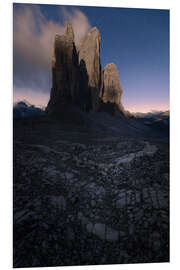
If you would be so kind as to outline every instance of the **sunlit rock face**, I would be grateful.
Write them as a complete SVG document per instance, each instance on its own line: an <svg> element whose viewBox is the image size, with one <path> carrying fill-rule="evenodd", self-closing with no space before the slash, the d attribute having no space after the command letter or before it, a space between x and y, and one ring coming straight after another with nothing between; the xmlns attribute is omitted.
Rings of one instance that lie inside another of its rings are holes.
<svg viewBox="0 0 180 270"><path fill-rule="evenodd" d="M101 93L101 97L105 105L109 105L109 109L113 111L111 112L114 114L122 113L123 115L125 112L121 102L122 92L123 92L122 87L120 82L119 77L118 71L116 66L114 63L110 63L105 66L103 74L103 84ZM108 106L104 106L104 108L106 107Z"/></svg>
<svg viewBox="0 0 180 270"><path fill-rule="evenodd" d="M84 71L87 75L88 79L88 88L90 92L91 95L92 109L96 111L98 109L99 105L99 97L101 81L101 74L100 53L100 40L101 42L100 34L97 28L93 27L88 34L81 42L78 49L78 53L79 63L80 67L84 69Z"/></svg>
<svg viewBox="0 0 180 270"><path fill-rule="evenodd" d="M66 23L65 36L66 36L74 42L74 34L72 26L72 25L69 21Z"/></svg>

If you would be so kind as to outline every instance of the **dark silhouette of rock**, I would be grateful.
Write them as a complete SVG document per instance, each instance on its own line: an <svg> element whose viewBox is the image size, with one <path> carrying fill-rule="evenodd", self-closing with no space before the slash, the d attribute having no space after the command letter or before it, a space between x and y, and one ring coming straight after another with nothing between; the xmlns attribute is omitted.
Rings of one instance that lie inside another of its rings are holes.
<svg viewBox="0 0 180 270"><path fill-rule="evenodd" d="M119 76L116 65L114 63L110 63L105 66L103 74L103 84L101 94L101 98L103 101L103 109L110 111L113 114L117 114L115 115L121 114L125 115L125 111L123 106L121 102L122 92L123 92L121 84L119 78Z"/></svg>
<svg viewBox="0 0 180 270"><path fill-rule="evenodd" d="M93 27L88 34L81 42L78 49L78 54L80 66L81 64L82 60L85 66L84 69L86 69L88 77L88 88L91 94L92 109L96 111L98 110L99 104L99 97L101 81L101 74L100 53L100 40L101 42L100 34L97 28Z"/></svg>
<svg viewBox="0 0 180 270"><path fill-rule="evenodd" d="M78 58L76 48L74 42L74 35L72 25L67 21L65 33L64 35L56 35L54 43L52 59L52 87L51 91L50 100L46 109L50 114L58 114L61 109L62 111L64 107L71 104L75 102L79 89L79 77Z"/></svg>

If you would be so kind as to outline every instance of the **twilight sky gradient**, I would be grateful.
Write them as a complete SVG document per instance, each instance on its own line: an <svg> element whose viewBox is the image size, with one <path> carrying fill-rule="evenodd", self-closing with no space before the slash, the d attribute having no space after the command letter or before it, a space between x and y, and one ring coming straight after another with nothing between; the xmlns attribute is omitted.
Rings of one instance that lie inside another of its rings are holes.
<svg viewBox="0 0 180 270"><path fill-rule="evenodd" d="M138 111L146 112L152 110L165 110L169 109L169 10L163 10L141 9L117 8L60 6L51 5L13 4L13 75L14 101L25 99L36 105L46 105L49 99L51 84L51 55L54 37L56 33L63 34L66 20L70 20L72 22L76 38L76 45L84 35L88 32L91 27L95 26L99 29L101 36L101 59L102 69L107 63L114 62L117 66L123 90L122 102L126 109L133 112Z"/></svg>

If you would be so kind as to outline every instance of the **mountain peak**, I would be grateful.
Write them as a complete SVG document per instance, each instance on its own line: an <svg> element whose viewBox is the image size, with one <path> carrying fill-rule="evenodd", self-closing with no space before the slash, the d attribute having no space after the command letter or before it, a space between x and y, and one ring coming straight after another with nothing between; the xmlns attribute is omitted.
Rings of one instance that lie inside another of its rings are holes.
<svg viewBox="0 0 180 270"><path fill-rule="evenodd" d="M74 42L74 33L73 28L71 22L67 21L66 23L65 34L67 36L73 40Z"/></svg>

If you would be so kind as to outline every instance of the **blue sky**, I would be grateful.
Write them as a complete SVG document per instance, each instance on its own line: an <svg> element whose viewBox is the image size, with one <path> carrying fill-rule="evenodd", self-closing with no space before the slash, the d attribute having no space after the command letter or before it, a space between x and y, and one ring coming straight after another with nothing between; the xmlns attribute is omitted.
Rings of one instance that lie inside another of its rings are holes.
<svg viewBox="0 0 180 270"><path fill-rule="evenodd" d="M30 99L41 105L45 105L48 101L51 84L51 72L49 59L51 59L51 48L53 44L53 38L55 33L63 33L65 21L68 19L72 21L78 43L80 38L88 32L91 27L95 26L99 29L101 36L101 60L102 68L110 62L114 62L118 68L120 80L123 88L123 94L122 101L125 108L131 111L137 111L164 110L169 109L169 10L163 10L119 8L57 6L51 5L30 5L14 4L14 95L15 99L21 98Z"/></svg>

